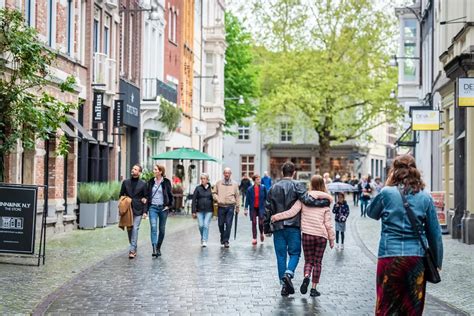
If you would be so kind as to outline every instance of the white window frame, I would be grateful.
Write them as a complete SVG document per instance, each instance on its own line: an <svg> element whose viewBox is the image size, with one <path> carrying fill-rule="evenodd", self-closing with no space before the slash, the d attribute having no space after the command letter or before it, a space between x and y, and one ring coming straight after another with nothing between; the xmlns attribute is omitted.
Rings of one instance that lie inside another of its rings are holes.
<svg viewBox="0 0 474 316"><path fill-rule="evenodd" d="M404 57L419 57L419 23L415 17L404 17L401 22L401 52L400 56L402 59L398 60L400 72L399 73L402 82L410 83L418 81L419 75L419 69L420 59L403 59ZM415 36L408 36L405 31L405 25L408 20L414 23L416 27L415 32ZM405 68L406 64L413 64L415 71L413 78L405 76ZM407 44L413 44L414 48L413 56L406 55L406 50Z"/></svg>
<svg viewBox="0 0 474 316"><path fill-rule="evenodd" d="M25 0L25 20L28 26L35 27L36 6L36 0ZM0 7L4 7L5 2L4 0L0 0Z"/></svg>
<svg viewBox="0 0 474 316"><path fill-rule="evenodd" d="M249 141L250 139L250 126L240 125L238 127L238 137L237 137L239 141Z"/></svg>
<svg viewBox="0 0 474 316"><path fill-rule="evenodd" d="M211 53L213 52L205 52L205 74L206 78L204 78L205 82L204 89L205 89L204 94L205 102L210 103L214 103L216 100L215 92L214 90L214 86L212 83L212 77L215 73L215 54Z"/></svg>
<svg viewBox="0 0 474 316"><path fill-rule="evenodd" d="M293 140L293 136L292 125L289 123L285 122L280 124L280 142L285 143L294 141Z"/></svg>
<svg viewBox="0 0 474 316"><path fill-rule="evenodd" d="M47 13L46 11L47 19L47 23L46 27L47 33L47 45L51 47L52 48L56 48L56 19L57 15L56 4L56 0L48 0L47 3Z"/></svg>
<svg viewBox="0 0 474 316"><path fill-rule="evenodd" d="M107 12L104 16L103 31L103 41L104 39L103 46L103 53L110 57L111 57L111 41L112 31L111 33L112 27L112 18Z"/></svg>
<svg viewBox="0 0 474 316"><path fill-rule="evenodd" d="M66 36L66 42L67 48L66 46L67 53L70 57L74 55L74 20L75 16L74 1L72 0L66 0L67 2L67 10L66 15L67 19ZM26 0L29 1L35 1L33 0Z"/></svg>
<svg viewBox="0 0 474 316"><path fill-rule="evenodd" d="M241 177L245 174L247 174L250 178L254 173L255 175L255 155L241 155L240 158L240 173ZM253 166L253 170L251 173L250 169L250 166ZM250 162L250 158L253 158L253 162ZM245 158L245 162L244 160ZM245 165L245 169L244 167Z"/></svg>
<svg viewBox="0 0 474 316"><path fill-rule="evenodd" d="M129 44L128 51L128 79L132 79L132 65L133 57L132 59L133 51L133 42L134 22L135 18L134 14L130 14L129 23L129 31L128 46Z"/></svg>
<svg viewBox="0 0 474 316"><path fill-rule="evenodd" d="M96 6L94 6L94 12L92 30L93 34L92 35L93 39L92 40L92 44L93 52L98 54L101 50L101 9ZM97 30L95 28L95 22L97 22ZM94 31L98 31L96 35ZM97 43L97 47L94 47L96 43ZM97 37L97 38L94 37L98 36Z"/></svg>

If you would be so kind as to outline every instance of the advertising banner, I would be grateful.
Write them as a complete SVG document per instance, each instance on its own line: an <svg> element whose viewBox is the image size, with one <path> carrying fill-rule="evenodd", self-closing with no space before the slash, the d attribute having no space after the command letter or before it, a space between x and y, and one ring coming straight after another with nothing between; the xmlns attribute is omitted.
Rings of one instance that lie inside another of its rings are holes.
<svg viewBox="0 0 474 316"><path fill-rule="evenodd" d="M36 221L37 188L13 187L6 187L0 186L0 252L31 254L34 253Z"/></svg>
<svg viewBox="0 0 474 316"><path fill-rule="evenodd" d="M115 100L114 103L114 127L121 127L123 124L123 100Z"/></svg>
<svg viewBox="0 0 474 316"><path fill-rule="evenodd" d="M140 126L140 89L133 85L122 79L121 78L119 85L119 90L122 95L123 103L123 115L122 119L123 125L129 126L137 128Z"/></svg>
<svg viewBox="0 0 474 316"><path fill-rule="evenodd" d="M458 81L457 98L458 96L458 106L463 107L474 107L474 78L459 78Z"/></svg>
<svg viewBox="0 0 474 316"><path fill-rule="evenodd" d="M93 121L96 122L100 122L104 120L103 115L103 98L104 94L101 92L94 92L93 105Z"/></svg>
<svg viewBox="0 0 474 316"><path fill-rule="evenodd" d="M431 110L412 110L412 130L417 131L435 131L440 130L440 115L439 111Z"/></svg>
<svg viewBox="0 0 474 316"><path fill-rule="evenodd" d="M433 199L439 223L442 227L447 225L446 219L447 213L446 215L445 204L445 192L443 191L440 191L436 192L431 192L431 195Z"/></svg>

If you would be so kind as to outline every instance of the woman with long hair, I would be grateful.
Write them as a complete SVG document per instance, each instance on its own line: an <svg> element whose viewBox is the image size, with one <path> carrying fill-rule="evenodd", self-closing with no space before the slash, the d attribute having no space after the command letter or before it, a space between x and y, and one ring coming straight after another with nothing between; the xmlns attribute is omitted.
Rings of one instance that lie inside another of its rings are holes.
<svg viewBox="0 0 474 316"><path fill-rule="evenodd" d="M272 222L278 221L293 217L302 211L301 221L302 243L305 260L304 271L304 279L300 288L301 294L306 294L310 281L312 276L312 287L310 292L310 296L315 297L320 295L316 288L319 282L322 266L322 262L323 256L328 240L331 248L333 248L335 236L331 220L331 212L329 207L317 207L309 202L321 199L327 199L332 202L333 198L327 191L324 178L319 175L314 175L311 179L311 190L307 193L312 197L307 205L299 201L294 204L292 208L284 212L276 214L271 217Z"/></svg>
<svg viewBox="0 0 474 316"><path fill-rule="evenodd" d="M442 265L443 251L441 232L433 202L429 193L424 190L425 185L417 168L414 158L409 154L396 157L390 170L385 186L368 207L367 213L370 218L382 221L381 234L378 253L377 274L377 288L376 315L422 315L425 300L426 282L424 275L424 250L417 234L412 226L402 199L402 194L404 195L417 220L424 228L421 232L422 237L434 254L435 263L440 270Z"/></svg>
<svg viewBox="0 0 474 316"><path fill-rule="evenodd" d="M153 169L154 177L148 181L148 193L149 191L148 206L151 234L151 240L153 251L151 256L156 257L161 256L161 246L163 242L165 234L165 228L168 215L169 209L173 204L173 195L171 191L172 188L170 180L166 178L165 171L165 167L162 165L156 164Z"/></svg>
<svg viewBox="0 0 474 316"><path fill-rule="evenodd" d="M192 202L192 217L198 220L198 225L201 238L201 247L207 247L208 238L209 232L209 226L212 218L213 212L213 203L212 190L209 179L209 175L206 173L201 173L200 178L201 184L195 188L193 195Z"/></svg>

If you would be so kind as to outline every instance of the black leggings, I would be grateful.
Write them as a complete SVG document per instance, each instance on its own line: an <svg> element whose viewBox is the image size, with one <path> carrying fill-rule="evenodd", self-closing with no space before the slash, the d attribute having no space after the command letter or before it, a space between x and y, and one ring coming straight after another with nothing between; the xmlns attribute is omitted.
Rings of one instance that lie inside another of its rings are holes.
<svg viewBox="0 0 474 316"><path fill-rule="evenodd" d="M341 244L344 244L344 232L336 231L336 243L339 243L339 232L341 235Z"/></svg>

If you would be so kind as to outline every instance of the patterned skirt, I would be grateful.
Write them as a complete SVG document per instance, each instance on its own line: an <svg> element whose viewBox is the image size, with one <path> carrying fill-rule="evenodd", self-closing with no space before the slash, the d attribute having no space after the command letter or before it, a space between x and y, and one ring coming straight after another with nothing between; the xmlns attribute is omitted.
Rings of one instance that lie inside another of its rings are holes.
<svg viewBox="0 0 474 316"><path fill-rule="evenodd" d="M424 265L422 257L408 256L400 256L396 257L379 258L377 266L377 298L375 315L422 315L424 307L425 298L426 282L424 278Z"/></svg>

